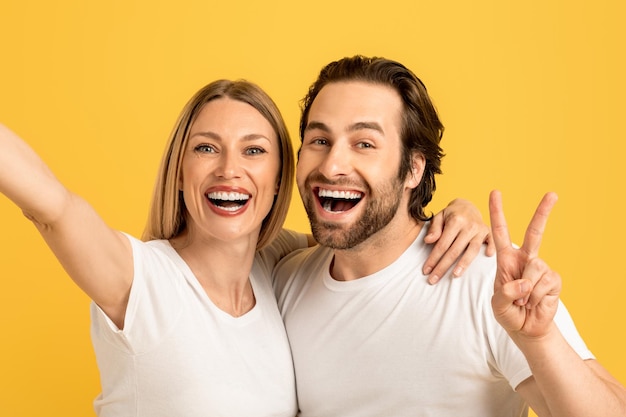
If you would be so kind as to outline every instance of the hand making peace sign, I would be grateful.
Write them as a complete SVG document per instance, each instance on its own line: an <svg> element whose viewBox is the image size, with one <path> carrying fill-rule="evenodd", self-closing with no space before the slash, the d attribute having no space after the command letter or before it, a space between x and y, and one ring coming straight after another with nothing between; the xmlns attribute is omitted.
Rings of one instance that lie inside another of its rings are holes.
<svg viewBox="0 0 626 417"><path fill-rule="evenodd" d="M557 199L556 193L548 193L543 197L532 218L526 231L523 244L519 249L512 246L502 207L502 199L499 191L493 191L490 195L489 209L490 213L492 232L496 248L497 268L492 306L496 320L502 325L511 336L515 335L535 338L546 335L553 325L553 319L557 309L561 284L561 277L537 256L549 214Z"/></svg>

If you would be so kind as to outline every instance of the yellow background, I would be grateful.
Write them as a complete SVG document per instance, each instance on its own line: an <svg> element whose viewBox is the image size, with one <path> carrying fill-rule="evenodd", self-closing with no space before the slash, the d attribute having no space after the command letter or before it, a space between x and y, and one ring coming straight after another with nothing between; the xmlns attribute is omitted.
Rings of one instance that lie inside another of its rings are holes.
<svg viewBox="0 0 626 417"><path fill-rule="evenodd" d="M490 189L501 188L514 241L521 243L526 223L544 191L555 190L561 198L550 219L541 254L564 278L563 298L588 344L599 359L622 383L626 383L624 305L626 278L623 267L626 226L621 197L626 176L624 106L626 94L624 52L626 8L621 0L569 0L512 2L497 0L451 1L224 1L154 0L68 1L0 0L0 120L29 141L66 185L88 199L112 226L139 236L143 227L156 168L168 134L181 107L198 88L217 78L246 78L261 84L278 103L297 143L298 102L324 63L354 53L394 58L410 66L426 83L446 126L444 171L431 209L438 210L456 195L475 201L487 221L487 199ZM99 392L98 375L89 337L88 300L66 276L35 231L8 200L0 197L0 329L0 416L93 416L91 401ZM309 227L297 196L286 226L305 232Z"/></svg>

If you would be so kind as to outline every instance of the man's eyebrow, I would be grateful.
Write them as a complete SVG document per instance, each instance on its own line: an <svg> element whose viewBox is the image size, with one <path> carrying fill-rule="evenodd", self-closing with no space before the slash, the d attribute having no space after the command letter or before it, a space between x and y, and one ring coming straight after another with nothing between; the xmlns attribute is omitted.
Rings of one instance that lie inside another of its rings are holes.
<svg viewBox="0 0 626 417"><path fill-rule="evenodd" d="M384 131L378 122L358 122L349 126L347 129L348 132L352 132L362 130L374 130L384 135ZM330 132L330 128L322 122L312 121L306 125L305 131L316 130L316 129L321 130L328 133Z"/></svg>
<svg viewBox="0 0 626 417"><path fill-rule="evenodd" d="M370 130L374 130L384 135L384 131L380 124L376 122L357 122L348 127L348 131L352 132L365 129Z"/></svg>
<svg viewBox="0 0 626 417"><path fill-rule="evenodd" d="M327 133L331 132L330 131L330 128L325 124L321 122L314 121L310 121L305 128L305 131L316 130L321 130Z"/></svg>

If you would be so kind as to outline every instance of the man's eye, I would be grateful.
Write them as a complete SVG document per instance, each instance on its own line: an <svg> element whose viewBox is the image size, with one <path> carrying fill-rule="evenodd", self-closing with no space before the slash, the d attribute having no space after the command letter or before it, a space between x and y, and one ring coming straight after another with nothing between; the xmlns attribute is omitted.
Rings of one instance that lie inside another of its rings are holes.
<svg viewBox="0 0 626 417"><path fill-rule="evenodd" d="M373 148L373 145L371 143L367 142L361 142L357 144L357 147L363 149L369 149Z"/></svg>

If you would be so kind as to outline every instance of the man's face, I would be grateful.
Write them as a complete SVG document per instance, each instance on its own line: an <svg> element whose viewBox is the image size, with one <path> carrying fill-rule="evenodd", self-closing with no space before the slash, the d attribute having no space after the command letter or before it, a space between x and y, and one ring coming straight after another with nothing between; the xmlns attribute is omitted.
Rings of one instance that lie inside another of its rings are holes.
<svg viewBox="0 0 626 417"><path fill-rule="evenodd" d="M310 221L314 237L320 244L336 249L349 249L355 247L388 225L394 218L407 191L407 184L398 178L402 150L400 137L402 102L398 94L390 87L359 81L330 83L322 88L311 106L298 162L296 179L301 196Z"/></svg>

